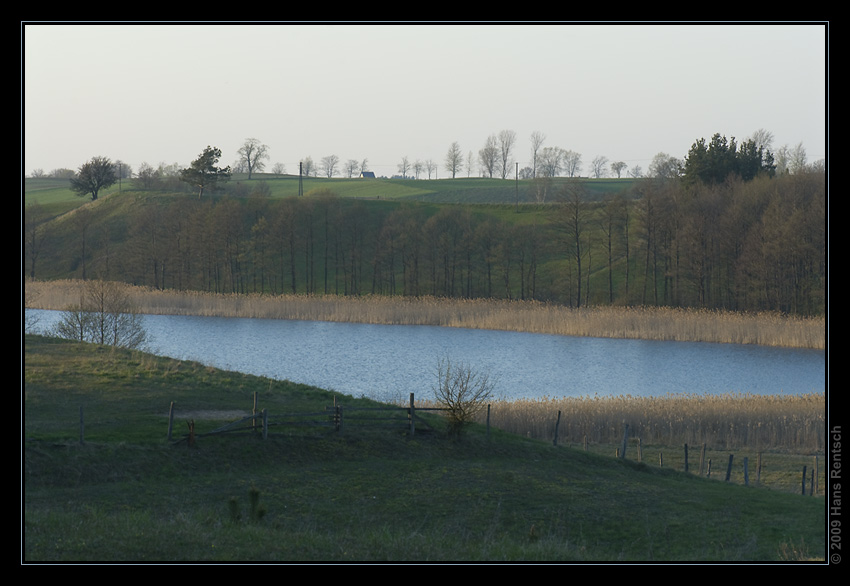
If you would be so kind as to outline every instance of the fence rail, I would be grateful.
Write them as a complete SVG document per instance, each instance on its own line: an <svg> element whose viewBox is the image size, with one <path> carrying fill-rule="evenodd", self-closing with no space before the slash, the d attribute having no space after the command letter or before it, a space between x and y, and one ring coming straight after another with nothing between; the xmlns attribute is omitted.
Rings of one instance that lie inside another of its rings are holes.
<svg viewBox="0 0 850 586"><path fill-rule="evenodd" d="M415 435L417 424L430 431L433 427L417 413L421 411L446 411L443 407L416 407L414 403L414 394L411 392L409 406L354 407L337 404L327 407L322 411L282 413L271 414L265 409L257 410L257 394L254 395L254 406L253 413L208 432L202 434L194 432L194 421L188 421L189 433L186 437L175 440L179 443L185 440L193 443L197 437L262 431L263 439L267 438L271 427L318 427L331 428L340 433L347 427L402 428L407 429L410 436ZM174 413L173 401L169 410L168 433L168 440L172 441Z"/></svg>

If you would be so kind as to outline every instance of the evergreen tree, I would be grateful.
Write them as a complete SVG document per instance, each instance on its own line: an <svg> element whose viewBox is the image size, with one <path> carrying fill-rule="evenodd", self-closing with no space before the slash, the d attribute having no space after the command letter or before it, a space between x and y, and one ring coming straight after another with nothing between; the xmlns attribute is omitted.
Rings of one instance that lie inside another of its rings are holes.
<svg viewBox="0 0 850 586"><path fill-rule="evenodd" d="M208 146L199 157L199 158L192 162L189 168L183 169L180 173L181 180L199 188L199 199L201 198L206 188L214 188L219 181L225 181L229 180L231 172L230 167L220 168L216 166L221 156L221 150L217 148Z"/></svg>

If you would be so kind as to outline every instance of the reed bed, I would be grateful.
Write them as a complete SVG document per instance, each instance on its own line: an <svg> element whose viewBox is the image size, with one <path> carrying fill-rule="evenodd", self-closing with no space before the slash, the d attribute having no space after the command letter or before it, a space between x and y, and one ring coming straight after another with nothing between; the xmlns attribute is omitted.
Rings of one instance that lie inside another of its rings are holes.
<svg viewBox="0 0 850 586"><path fill-rule="evenodd" d="M508 400L495 401L490 405L490 425L515 434L553 442L559 411L558 443L584 444L585 438L588 443L617 445L623 438L625 424L629 424L629 435L648 445L705 445L714 449L749 449L759 451L773 450L797 453L823 453L825 438L825 393L798 395L764 395L730 393L721 395L672 394L658 397L623 396L607 397L572 397ZM485 423L487 415L482 414L478 422Z"/></svg>
<svg viewBox="0 0 850 586"><path fill-rule="evenodd" d="M401 325L428 325L578 336L749 344L818 349L825 349L825 318L801 318L769 313L749 314L691 309L614 307L574 308L532 301L511 301L484 299L457 299L372 296L220 294L191 291L161 290L128 286L131 298L140 312L154 314L260 318ZM65 280L61 281L28 281L25 286L25 305L30 308L63 310L79 301L82 281Z"/></svg>

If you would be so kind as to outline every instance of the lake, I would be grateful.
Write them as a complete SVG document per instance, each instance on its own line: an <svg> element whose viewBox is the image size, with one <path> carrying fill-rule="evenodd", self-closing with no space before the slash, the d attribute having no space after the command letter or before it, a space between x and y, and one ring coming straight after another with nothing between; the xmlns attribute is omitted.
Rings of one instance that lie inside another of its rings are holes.
<svg viewBox="0 0 850 586"><path fill-rule="evenodd" d="M465 363L497 380L496 395L508 399L572 396L615 395L658 396L673 393L717 394L730 392L764 394L826 392L826 363L824 351L727 344L607 339L425 326L404 326L263 319L145 315L143 320L149 336L149 351L164 356L195 361L218 368L308 384L357 397L364 396L382 400L405 400L411 391L421 398L431 398L437 363L442 357ZM38 317L36 331L46 331L62 314L56 311L27 310L27 315Z"/></svg>

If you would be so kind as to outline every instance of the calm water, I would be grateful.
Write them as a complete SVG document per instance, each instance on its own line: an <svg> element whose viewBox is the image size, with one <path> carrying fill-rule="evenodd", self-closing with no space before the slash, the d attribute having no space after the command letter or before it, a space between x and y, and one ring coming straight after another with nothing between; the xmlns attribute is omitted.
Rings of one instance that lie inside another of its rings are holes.
<svg viewBox="0 0 850 586"><path fill-rule="evenodd" d="M497 379L497 394L506 398L523 398L627 394L643 396L671 393L707 393L746 392L762 394L824 392L826 385L825 352L740 345L603 339L421 326L395 326L258 319L175 316L144 316L150 351L172 358L194 360L211 366L283 380L288 379L355 396L367 396L382 400L406 399L410 392L430 398L435 367L440 357L465 362ZM44 331L60 316L61 312L27 311L38 317L38 330Z"/></svg>

